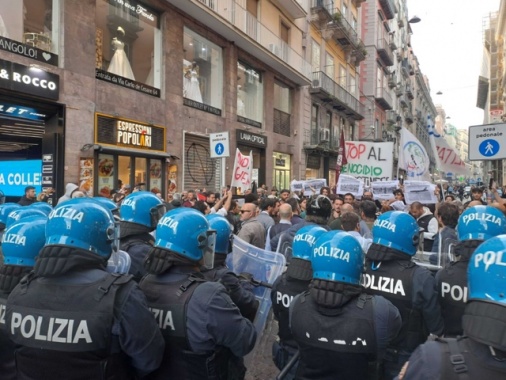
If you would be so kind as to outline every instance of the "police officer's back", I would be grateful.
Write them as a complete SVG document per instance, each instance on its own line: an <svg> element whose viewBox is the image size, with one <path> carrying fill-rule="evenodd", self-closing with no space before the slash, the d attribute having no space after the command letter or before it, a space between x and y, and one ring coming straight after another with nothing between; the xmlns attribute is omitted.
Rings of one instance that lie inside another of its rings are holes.
<svg viewBox="0 0 506 380"><path fill-rule="evenodd" d="M317 238L328 231L322 227L312 224L310 224L298 230L294 238L293 245L292 259L285 273L278 277L274 283L271 292L272 307L274 315L278 322L279 329L278 332L279 341L273 341L273 359L278 369L282 370L297 350L297 345L293 338L289 324L289 308L292 301L295 296L307 290L313 277L313 273L311 265L311 259ZM294 368L285 379L293 378L296 368Z"/></svg>
<svg viewBox="0 0 506 380"><path fill-rule="evenodd" d="M130 276L114 275L105 271L107 261L117 243L117 226L110 211L84 197L60 204L50 213L46 227L46 243L37 258L33 272L22 280L10 294L7 304L6 321L11 338L16 345L16 362L18 379L127 379L145 375L159 367L164 347L164 341L149 310L144 296Z"/></svg>
<svg viewBox="0 0 506 380"><path fill-rule="evenodd" d="M0 268L0 377L5 380L13 380L17 378L14 352L15 352L15 344L10 340L5 321L6 305L9 294L25 275L29 273L33 267L36 256L45 243L45 226L47 221L47 217L37 216L31 216L11 225L2 237L2 245L5 258L4 264Z"/></svg>
<svg viewBox="0 0 506 380"><path fill-rule="evenodd" d="M381 295L388 299L398 308L402 318L402 327L399 334L390 345L386 353L384 366L386 378L391 378L397 374L404 363L416 347L425 341L430 334L441 335L443 328L443 322L437 297L435 280L429 270L413 263L410 259L416 252L419 241L419 228L414 218L409 214L398 211L390 211L379 216L373 227L373 242L367 253L366 270L364 278L364 284L369 294Z"/></svg>
<svg viewBox="0 0 506 380"><path fill-rule="evenodd" d="M464 337L439 339L422 345L411 356L399 379L410 380L428 379L435 380L449 380L474 379L501 380L506 378L506 299L505 295L506 283L506 234L491 238L480 245L472 255L469 261L468 276L469 300L465 308L462 319Z"/></svg>
<svg viewBox="0 0 506 380"><path fill-rule="evenodd" d="M167 212L157 224L155 247L149 253L145 268L150 273L141 280L140 287L145 293L150 307L166 340L166 348L162 365L150 378L157 379L184 379L188 380L217 379L226 379L228 375L228 365L231 353L239 357L244 356L253 349L256 339L256 332L252 323L241 315L240 311L230 298L225 287L220 283L206 281L199 271L201 265L212 265L214 249L214 231L210 231L208 222L202 214L195 210L186 208L179 208Z"/></svg>
<svg viewBox="0 0 506 380"><path fill-rule="evenodd" d="M154 239L150 232L154 231L160 218L165 212L165 207L163 203L155 194L145 191L140 191L129 194L122 202L120 209L120 249L126 252L130 255L132 261L129 273L133 275L137 283L146 273L144 269L144 261L150 249L153 247Z"/></svg>
<svg viewBox="0 0 506 380"><path fill-rule="evenodd" d="M457 230L459 242L455 248L455 253L457 260L448 264L436 273L436 279L438 292L438 296L444 321L444 336L457 336L463 334L462 325L462 317L468 297L467 278L467 272L469 260L477 246L483 242L495 236L506 233L506 218L502 212L495 207L487 206L474 206L463 212L459 219L457 226Z"/></svg>
<svg viewBox="0 0 506 380"><path fill-rule="evenodd" d="M293 336L299 347L300 359L295 379L366 379L377 375L377 363L388 344L397 334L401 326L401 322L398 310L391 303L381 296L368 296L360 284L363 267L364 254L359 242L355 238L343 231L331 231L319 236L312 254L313 281L310 290L298 295L293 301L290 307L290 323Z"/></svg>

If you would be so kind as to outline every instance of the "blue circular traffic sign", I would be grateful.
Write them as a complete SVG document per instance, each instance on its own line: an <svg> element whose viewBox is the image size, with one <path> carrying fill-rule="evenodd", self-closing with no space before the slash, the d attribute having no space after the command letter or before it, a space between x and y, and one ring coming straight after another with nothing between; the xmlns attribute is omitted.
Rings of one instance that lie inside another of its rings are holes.
<svg viewBox="0 0 506 380"><path fill-rule="evenodd" d="M217 155L221 155L223 154L225 149L224 150L224 145L221 143L217 143L215 147L215 151Z"/></svg>
<svg viewBox="0 0 506 380"><path fill-rule="evenodd" d="M500 148L499 144L496 140L488 139L480 143L479 148L478 148L481 155L485 156L486 157L492 157L498 153Z"/></svg>

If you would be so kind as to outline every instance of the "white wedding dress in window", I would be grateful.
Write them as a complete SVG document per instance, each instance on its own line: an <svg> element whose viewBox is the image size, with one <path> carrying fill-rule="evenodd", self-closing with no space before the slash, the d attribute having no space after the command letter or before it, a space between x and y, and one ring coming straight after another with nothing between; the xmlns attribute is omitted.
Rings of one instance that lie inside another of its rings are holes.
<svg viewBox="0 0 506 380"><path fill-rule="evenodd" d="M197 71L192 69L191 73L191 77L189 85L187 86L186 93L186 97L200 103L204 102L203 101L200 89Z"/></svg>
<svg viewBox="0 0 506 380"><path fill-rule="evenodd" d="M112 46L115 48L115 52L112 58L109 66L107 71L114 74L133 80L135 79L133 72L124 49L124 43L117 39L118 38L113 38L112 42Z"/></svg>

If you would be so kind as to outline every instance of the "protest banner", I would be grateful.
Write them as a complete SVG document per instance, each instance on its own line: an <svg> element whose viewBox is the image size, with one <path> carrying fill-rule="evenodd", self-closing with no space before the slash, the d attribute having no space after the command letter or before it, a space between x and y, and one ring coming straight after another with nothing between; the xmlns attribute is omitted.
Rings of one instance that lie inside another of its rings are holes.
<svg viewBox="0 0 506 380"><path fill-rule="evenodd" d="M362 180L367 187L372 182L378 180L383 180L385 181L392 180L393 156L393 142L388 142L380 143L376 142L354 141L347 141L345 146L347 165L342 166L341 173L349 175Z"/></svg>
<svg viewBox="0 0 506 380"><path fill-rule="evenodd" d="M414 180L423 180L430 181L430 176L429 169L430 163L428 155L424 147L421 143L409 130L404 127L402 127L400 135L399 160L399 168L405 170L409 179Z"/></svg>
<svg viewBox="0 0 506 380"><path fill-rule="evenodd" d="M404 183L404 198L407 205L411 204L416 201L417 201L423 204L433 204L437 203L437 198L434 193L436 185L431 183L427 181L423 181L405 180Z"/></svg>
<svg viewBox="0 0 506 380"><path fill-rule="evenodd" d="M304 180L296 181L298 180L293 180L290 185L290 190L293 192L299 192L303 191L305 196L310 196L314 194L319 194L322 187L326 187L327 185L326 179L321 179ZM314 188L314 193L313 191Z"/></svg>
<svg viewBox="0 0 506 380"><path fill-rule="evenodd" d="M242 154L239 149L236 148L236 152L233 170L232 174L231 187L236 187L240 188L244 190L249 188L251 186L252 178L252 169L253 163L252 152L247 156Z"/></svg>
<svg viewBox="0 0 506 380"><path fill-rule="evenodd" d="M395 181L375 181L371 183L372 192L373 192L374 199L381 200L389 200L394 197L393 192L399 187L399 183L396 179Z"/></svg>

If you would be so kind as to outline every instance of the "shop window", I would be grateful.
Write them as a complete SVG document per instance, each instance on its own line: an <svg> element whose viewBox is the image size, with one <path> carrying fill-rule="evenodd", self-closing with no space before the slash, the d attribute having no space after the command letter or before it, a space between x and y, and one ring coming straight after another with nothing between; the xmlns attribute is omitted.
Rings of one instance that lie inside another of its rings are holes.
<svg viewBox="0 0 506 380"><path fill-rule="evenodd" d="M184 32L183 84L183 97L187 100L184 104L213 113L221 115L223 84L223 69L222 48L213 43L189 29L185 27Z"/></svg>
<svg viewBox="0 0 506 380"><path fill-rule="evenodd" d="M147 168L147 160L146 158L142 158L136 157L135 160L135 177L134 181L136 186L143 190L147 189L146 188L147 174L146 166Z"/></svg>
<svg viewBox="0 0 506 380"><path fill-rule="evenodd" d="M143 84L159 90L161 86L161 33L159 27L159 17L155 12L145 5L134 0L125 1L119 0L97 0L96 25L96 58L97 78L105 80L130 88L153 95L159 96L159 92L139 85Z"/></svg>
<svg viewBox="0 0 506 380"><path fill-rule="evenodd" d="M291 114L291 89L283 83L276 81L274 84L274 109L273 132L284 135L290 137L291 135L291 122L290 118Z"/></svg>
<svg viewBox="0 0 506 380"><path fill-rule="evenodd" d="M162 161L158 159L151 159L149 169L149 189L154 193L162 193Z"/></svg>
<svg viewBox="0 0 506 380"><path fill-rule="evenodd" d="M59 40L59 9L60 1L56 0L0 0L0 36L23 43L29 46L38 48L42 50L58 54Z"/></svg>
<svg viewBox="0 0 506 380"><path fill-rule="evenodd" d="M257 71L245 64L238 62L237 97L237 110L238 120L240 121L260 128L263 118L263 84L261 74Z"/></svg>

